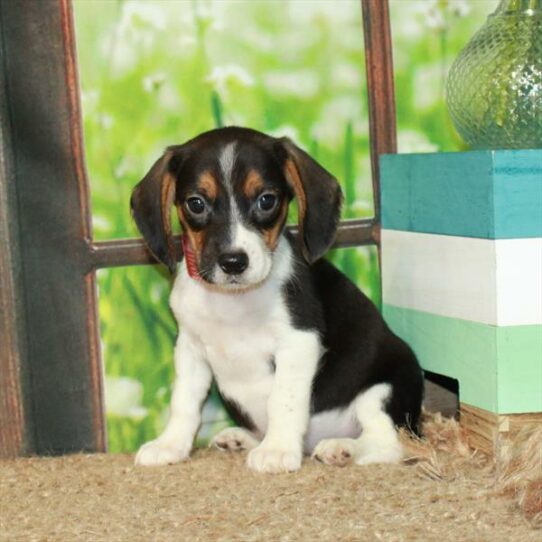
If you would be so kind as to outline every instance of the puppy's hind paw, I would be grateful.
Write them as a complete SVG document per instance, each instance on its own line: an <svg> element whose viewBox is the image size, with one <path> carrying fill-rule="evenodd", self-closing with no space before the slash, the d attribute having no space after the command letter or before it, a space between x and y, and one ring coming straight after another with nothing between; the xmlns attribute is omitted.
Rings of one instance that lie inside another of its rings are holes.
<svg viewBox="0 0 542 542"><path fill-rule="evenodd" d="M356 458L356 441L353 439L342 438L344 439L325 439L319 442L313 452L312 457L317 460L328 465L343 467L353 462Z"/></svg>
<svg viewBox="0 0 542 542"><path fill-rule="evenodd" d="M210 444L210 447L214 447L222 451L226 451L233 452L237 451L250 450L256 447L260 442L247 430L237 427L229 427L214 436Z"/></svg>

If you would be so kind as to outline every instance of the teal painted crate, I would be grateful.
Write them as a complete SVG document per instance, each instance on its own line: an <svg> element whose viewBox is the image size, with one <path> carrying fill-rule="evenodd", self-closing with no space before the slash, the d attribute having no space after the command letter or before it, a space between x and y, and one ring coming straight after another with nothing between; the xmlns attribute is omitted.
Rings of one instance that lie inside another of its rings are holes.
<svg viewBox="0 0 542 542"><path fill-rule="evenodd" d="M498 414L542 412L542 150L526 150L402 155L386 155L381 158L383 313L391 328L411 344L425 369L458 379L461 402Z"/></svg>
<svg viewBox="0 0 542 542"><path fill-rule="evenodd" d="M542 237L542 150L481 151L456 153L384 155L380 159L381 175L382 227L386 229L492 239L504 239Z"/></svg>
<svg viewBox="0 0 542 542"><path fill-rule="evenodd" d="M391 328L411 345L426 370L450 377L459 381L460 398L461 402L498 414L511 414L542 411L542 325L520 326L496 326L454 318L445 317L425 312L383 304L383 314Z"/></svg>

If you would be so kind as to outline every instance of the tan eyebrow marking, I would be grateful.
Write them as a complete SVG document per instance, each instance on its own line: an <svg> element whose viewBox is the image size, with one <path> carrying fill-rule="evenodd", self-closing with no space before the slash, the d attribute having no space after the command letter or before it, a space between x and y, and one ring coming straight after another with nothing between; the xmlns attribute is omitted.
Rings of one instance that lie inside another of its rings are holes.
<svg viewBox="0 0 542 542"><path fill-rule="evenodd" d="M286 219L288 207L288 203L287 199L283 199L281 203L281 207L275 225L271 228L263 232L264 240L269 249L273 251L276 247Z"/></svg>
<svg viewBox="0 0 542 542"><path fill-rule="evenodd" d="M196 231L192 230L186 221L185 212L182 205L177 205L177 210L179 221L181 222L183 233L187 235L189 239L196 258L198 265L201 260L201 254L203 247L205 243L206 234L206 230Z"/></svg>
<svg viewBox="0 0 542 542"><path fill-rule="evenodd" d="M262 178L258 172L254 170L250 170L246 178L244 183L243 190L245 194L249 198L253 198L262 190L264 186L264 182Z"/></svg>
<svg viewBox="0 0 542 542"><path fill-rule="evenodd" d="M296 165L290 158L285 163L285 171L286 177L292 187L298 203L299 219L300 226L302 224L306 213L307 205L307 200L304 187Z"/></svg>
<svg viewBox="0 0 542 542"><path fill-rule="evenodd" d="M175 194L175 179L169 172L164 176L161 188L161 205L164 231L165 231L168 238L171 236L171 227L170 210L174 200ZM168 239L168 248L172 250L170 238Z"/></svg>
<svg viewBox="0 0 542 542"><path fill-rule="evenodd" d="M198 186L200 191L204 193L204 195L213 200L216 199L218 192L218 183L214 175L209 171L204 171L200 176L198 180Z"/></svg>

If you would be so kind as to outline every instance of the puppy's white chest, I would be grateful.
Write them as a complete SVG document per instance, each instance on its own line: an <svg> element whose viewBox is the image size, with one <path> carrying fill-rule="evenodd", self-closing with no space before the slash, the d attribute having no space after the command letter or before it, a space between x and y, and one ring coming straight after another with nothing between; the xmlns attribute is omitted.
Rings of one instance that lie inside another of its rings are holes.
<svg viewBox="0 0 542 542"><path fill-rule="evenodd" d="M259 430L264 433L267 426L267 402L274 379L274 357L280 337L291 328L279 293L269 296L264 288L253 292L246 292L241 295L216 293L200 285L181 279L182 284L175 285L170 302L181 327L196 338L201 347L203 355L209 364L221 392L228 399L237 403L242 410L249 414Z"/></svg>
<svg viewBox="0 0 542 542"><path fill-rule="evenodd" d="M208 361L220 390L227 399L235 401L252 419L260 431L264 433L267 426L267 401L272 388L274 373L273 367L274 341L264 332L257 330L248 333L233 329L223 329L221 334L216 333L216 339L220 334L223 338L222 342L206 341L204 346Z"/></svg>
<svg viewBox="0 0 542 542"><path fill-rule="evenodd" d="M237 385L241 389L247 386L261 385L263 380L270 385L273 375L272 362L276 345L276 341L264 327L251 326L215 324L202 331L199 338L202 342L207 360L222 391L226 392L226 387L233 390ZM231 400L236 396L230 396Z"/></svg>

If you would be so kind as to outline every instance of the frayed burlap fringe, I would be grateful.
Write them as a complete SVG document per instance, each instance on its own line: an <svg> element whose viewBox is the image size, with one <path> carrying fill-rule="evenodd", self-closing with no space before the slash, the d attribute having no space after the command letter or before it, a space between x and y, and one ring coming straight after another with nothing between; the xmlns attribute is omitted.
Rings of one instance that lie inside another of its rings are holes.
<svg viewBox="0 0 542 542"><path fill-rule="evenodd" d="M414 465L420 476L438 480L451 480L464 475L465 467L475 466L487 468L490 463L489 458L477 450L472 449L468 444L465 430L455 419L443 417L440 413L432 413L424 411L422 417L422 431L423 437L418 437L407 431L401 430L400 436L406 453L405 462Z"/></svg>
<svg viewBox="0 0 542 542"><path fill-rule="evenodd" d="M506 451L499 472L497 482L497 490L504 495L509 495L514 498L525 515L535 527L542 528L542 426L525 426L513 440L510 446Z"/></svg>
<svg viewBox="0 0 542 542"><path fill-rule="evenodd" d="M464 428L453 418L445 418L439 413L431 413L424 411L422 421L422 439L407 431L401 429L401 439L406 453L405 462L414 466L420 476L436 480L452 480L459 476L466 476L470 468L484 469L496 475L496 485L488 490L513 498L533 527L542 529L542 426L525 426L511 442L500 463L498 473L493 459L469 446Z"/></svg>

